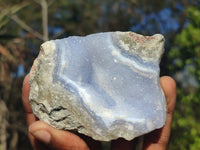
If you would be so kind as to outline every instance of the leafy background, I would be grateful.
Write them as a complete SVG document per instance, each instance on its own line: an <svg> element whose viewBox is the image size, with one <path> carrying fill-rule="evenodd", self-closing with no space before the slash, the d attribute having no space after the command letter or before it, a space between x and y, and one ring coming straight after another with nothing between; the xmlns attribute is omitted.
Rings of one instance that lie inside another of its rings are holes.
<svg viewBox="0 0 200 150"><path fill-rule="evenodd" d="M23 106L21 100L21 89L24 76L29 72L31 66L39 51L40 45L47 40L67 37L73 35L85 35L98 32L113 31L119 30L122 31L132 31L146 35L151 35L157 33L162 33L166 39L165 53L160 65L161 69L161 75L170 75L176 80L178 93L176 109L174 115L171 138L168 146L168 150L200 150L200 83L200 0L154 0L150 1L146 0L55 0L0 0L0 150L20 150L31 149L27 134L27 130Z"/></svg>

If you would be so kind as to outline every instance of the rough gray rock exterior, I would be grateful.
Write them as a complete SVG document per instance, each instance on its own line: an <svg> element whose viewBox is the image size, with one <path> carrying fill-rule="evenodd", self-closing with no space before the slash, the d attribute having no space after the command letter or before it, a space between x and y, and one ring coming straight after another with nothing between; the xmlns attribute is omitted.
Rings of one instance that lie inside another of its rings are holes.
<svg viewBox="0 0 200 150"><path fill-rule="evenodd" d="M30 83L31 87L30 94L30 102L34 113L39 119L44 121L56 128L68 130L75 130L79 132L101 141L108 141L122 137L128 140L131 140L136 137L147 133L155 129L161 128L164 124L166 119L166 107L164 94L160 86L159 73L159 63L164 50L164 40L163 36L159 34L152 36L144 36L131 32L109 32L105 33L92 34L84 37L74 36L63 39L49 41L42 44L40 53L34 63L30 73Z"/></svg>

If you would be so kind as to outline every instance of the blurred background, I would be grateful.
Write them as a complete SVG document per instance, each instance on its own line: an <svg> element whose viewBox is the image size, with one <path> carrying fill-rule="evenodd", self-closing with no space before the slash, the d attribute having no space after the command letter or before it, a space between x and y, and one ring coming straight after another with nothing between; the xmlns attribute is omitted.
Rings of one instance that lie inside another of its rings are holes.
<svg viewBox="0 0 200 150"><path fill-rule="evenodd" d="M21 91L23 79L29 71L34 59L37 57L41 44L45 41L52 39L62 38L74 35L85 35L98 32L115 31L132 31L146 35L152 35L158 33L164 34L166 40L165 51L161 64L161 76L166 75L170 75L176 80L178 93L176 109L174 115L171 138L168 146L168 150L196 150L200 149L200 59L200 0L111 0L0 0L0 150L26 150L31 148L27 135L27 130L23 106L21 100Z"/></svg>

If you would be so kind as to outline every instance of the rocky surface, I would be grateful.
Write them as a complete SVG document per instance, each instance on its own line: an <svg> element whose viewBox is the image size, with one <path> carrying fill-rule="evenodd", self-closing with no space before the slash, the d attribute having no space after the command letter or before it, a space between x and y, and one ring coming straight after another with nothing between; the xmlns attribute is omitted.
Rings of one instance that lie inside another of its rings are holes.
<svg viewBox="0 0 200 150"><path fill-rule="evenodd" d="M84 37L74 36L63 39L49 41L42 44L40 53L34 63L30 73L30 83L31 87L30 94L30 101L34 113L38 118L59 129L70 130L75 130L79 132L101 141L108 141L122 137L128 140L131 140L136 137L147 133L155 129L161 128L164 124L166 119L166 109L165 98L159 82L159 65L162 54L164 50L164 37L159 34L152 36L144 36L131 32L108 32L102 33L92 34Z"/></svg>

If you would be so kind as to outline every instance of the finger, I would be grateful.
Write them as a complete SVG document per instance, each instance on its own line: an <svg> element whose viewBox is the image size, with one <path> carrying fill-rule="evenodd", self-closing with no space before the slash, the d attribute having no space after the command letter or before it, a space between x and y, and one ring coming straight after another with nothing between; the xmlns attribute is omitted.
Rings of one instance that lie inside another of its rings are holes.
<svg viewBox="0 0 200 150"><path fill-rule="evenodd" d="M36 140L41 142L48 147L55 150L70 150L74 149L79 150L89 150L88 146L87 145L81 138L74 134L70 132L56 129L41 121L35 121L29 128L29 132Z"/></svg>
<svg viewBox="0 0 200 150"><path fill-rule="evenodd" d="M29 101L29 94L30 90L29 79L29 73L25 78L23 82L22 95L22 99L23 103L26 113L32 113L32 111Z"/></svg>
<svg viewBox="0 0 200 150"><path fill-rule="evenodd" d="M111 142L111 150L132 150L134 146L134 140L130 141L128 141L122 138L118 138L120 139L114 140Z"/></svg>
<svg viewBox="0 0 200 150"><path fill-rule="evenodd" d="M176 84L174 80L170 77L166 76L162 77L161 78L161 86L164 92L166 98L167 108L167 114L170 114L174 112L175 105L176 101Z"/></svg>
<svg viewBox="0 0 200 150"><path fill-rule="evenodd" d="M23 83L22 94L22 99L24 107L26 114L27 122L28 126L37 120L38 120L34 115L32 111L32 110L29 100L29 94L30 90L29 79L29 73L25 78Z"/></svg>
<svg viewBox="0 0 200 150"><path fill-rule="evenodd" d="M175 107L176 99L176 84L174 80L172 78L165 76L166 77L162 77L160 81L161 82L161 86L164 92L166 98L167 108L167 115L166 122L163 128L156 130L146 135L145 134L144 146L144 150L165 150L166 148L166 146L169 140L171 127L172 120L173 116L173 112Z"/></svg>
<svg viewBox="0 0 200 150"><path fill-rule="evenodd" d="M32 110L29 100L30 85L29 84L29 73L25 78L23 82L22 93L22 100L24 107L26 115L27 124L28 126L38 120L33 113ZM36 142L34 138L31 134L28 133L29 138L32 145L38 145L40 144L36 144ZM40 148L42 147L38 148L36 148L41 150L44 149L46 148Z"/></svg>

